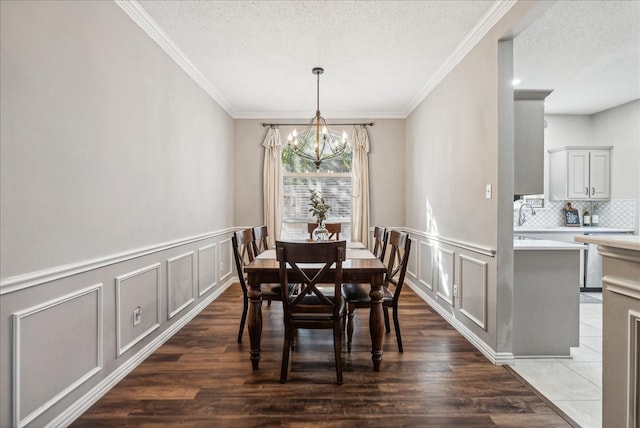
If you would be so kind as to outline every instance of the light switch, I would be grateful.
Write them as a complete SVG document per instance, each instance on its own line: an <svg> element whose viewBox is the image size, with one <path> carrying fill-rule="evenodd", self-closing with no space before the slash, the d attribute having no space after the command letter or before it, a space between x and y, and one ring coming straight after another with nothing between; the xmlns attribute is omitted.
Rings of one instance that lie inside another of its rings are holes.
<svg viewBox="0 0 640 428"><path fill-rule="evenodd" d="M492 195L492 186L491 184L487 184L485 190L485 198L487 199L491 199Z"/></svg>

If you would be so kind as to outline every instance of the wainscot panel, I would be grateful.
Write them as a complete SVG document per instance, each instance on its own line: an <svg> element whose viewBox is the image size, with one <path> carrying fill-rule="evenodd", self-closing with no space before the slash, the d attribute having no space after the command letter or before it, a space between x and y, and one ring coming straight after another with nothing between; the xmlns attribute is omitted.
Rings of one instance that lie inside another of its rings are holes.
<svg viewBox="0 0 640 428"><path fill-rule="evenodd" d="M436 253L436 263L437 287L437 297L450 306L454 306L455 267L455 251L442 248L439 248Z"/></svg>
<svg viewBox="0 0 640 428"><path fill-rule="evenodd" d="M211 244L206 246L205 246L198 249L198 296L199 298L217 284L216 278L217 254L217 244Z"/></svg>
<svg viewBox="0 0 640 428"><path fill-rule="evenodd" d="M160 274L160 262L131 272L115 277L116 305L116 338L117 356L119 357L158 328L160 327L160 315L161 311L160 304L161 289Z"/></svg>
<svg viewBox="0 0 640 428"><path fill-rule="evenodd" d="M419 271L419 280L428 290L433 290L434 266L434 247L432 243L423 241L419 241L418 251L420 260ZM415 275L409 274L415 276Z"/></svg>
<svg viewBox="0 0 640 428"><path fill-rule="evenodd" d="M13 347L12 369L13 391L12 395L13 411L13 426L20 427L25 426L102 369L103 363L103 330L102 319L103 297L103 284L96 284L59 298L46 301L41 304L12 313L13 335L12 339ZM56 364L61 361L73 361L73 365ZM51 370L51 361L56 362L55 370Z"/></svg>
<svg viewBox="0 0 640 428"><path fill-rule="evenodd" d="M231 238L223 240L220 241L220 251L221 256L220 267L220 281L224 281L231 276L233 268L232 258L233 256L231 244Z"/></svg>
<svg viewBox="0 0 640 428"><path fill-rule="evenodd" d="M194 301L194 251L174 257L167 260L167 290L168 300L167 305L168 319L172 318Z"/></svg>
<svg viewBox="0 0 640 428"><path fill-rule="evenodd" d="M488 265L487 263L465 255L459 255L460 270L459 279L459 296L460 310L464 315L483 329L486 330L487 301L487 273Z"/></svg>

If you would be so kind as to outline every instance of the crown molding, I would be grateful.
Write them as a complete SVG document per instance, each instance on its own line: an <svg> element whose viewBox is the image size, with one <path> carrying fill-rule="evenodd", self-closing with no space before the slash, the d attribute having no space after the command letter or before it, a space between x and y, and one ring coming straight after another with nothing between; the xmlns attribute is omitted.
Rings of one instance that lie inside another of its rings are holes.
<svg viewBox="0 0 640 428"><path fill-rule="evenodd" d="M353 119L365 117L373 117L381 119L406 119L412 112L506 13L516 4L518 0L497 0L478 23L474 27L442 65L438 69L431 79L425 84L413 100L402 112L351 112L347 114L338 114L334 116L343 119ZM187 57L136 0L114 0L117 5L146 33L218 104L234 119L263 119L266 115L262 112L237 113L223 96L219 92ZM309 112L269 112L268 117L275 119L285 118L292 119L303 119L309 116ZM331 114L324 114L325 117L330 118Z"/></svg>
<svg viewBox="0 0 640 428"><path fill-rule="evenodd" d="M308 110L307 112L256 112L238 113L233 119L259 120L290 120L307 120L311 123L313 117ZM400 112L330 112L324 113L323 111L322 117L328 120L363 120L363 118L382 119L405 119L406 117Z"/></svg>
<svg viewBox="0 0 640 428"><path fill-rule="evenodd" d="M220 93L187 57L136 0L114 0L117 5L144 31L197 83L201 88L233 118L237 118L237 113Z"/></svg>
<svg viewBox="0 0 640 428"><path fill-rule="evenodd" d="M517 2L517 0L497 0L482 18L456 48L452 53L420 91L410 104L406 108L403 113L404 118L408 117L412 112L429 94L453 69L487 33Z"/></svg>

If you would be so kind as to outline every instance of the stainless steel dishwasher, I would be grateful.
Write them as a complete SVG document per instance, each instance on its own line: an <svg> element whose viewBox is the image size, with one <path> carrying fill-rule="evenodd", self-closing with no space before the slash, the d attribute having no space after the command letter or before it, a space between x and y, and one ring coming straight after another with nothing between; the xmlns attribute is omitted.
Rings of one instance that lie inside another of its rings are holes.
<svg viewBox="0 0 640 428"><path fill-rule="evenodd" d="M584 285L581 291L602 291L602 257L599 253L595 244L587 244L587 248L585 252L584 267ZM619 233L610 233L605 232L601 233L595 232L585 232L585 235L616 235L627 234L623 232Z"/></svg>

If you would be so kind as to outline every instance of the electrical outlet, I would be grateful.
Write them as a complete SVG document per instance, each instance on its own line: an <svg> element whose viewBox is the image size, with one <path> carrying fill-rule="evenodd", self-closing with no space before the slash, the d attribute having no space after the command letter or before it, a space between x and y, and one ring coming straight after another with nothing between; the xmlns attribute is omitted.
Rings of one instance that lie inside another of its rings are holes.
<svg viewBox="0 0 640 428"><path fill-rule="evenodd" d="M454 298L458 298L458 285L456 284L454 284L453 288L453 292Z"/></svg>
<svg viewBox="0 0 640 428"><path fill-rule="evenodd" d="M492 197L492 186L491 184L487 184L485 188L485 198L487 199L491 199Z"/></svg>
<svg viewBox="0 0 640 428"><path fill-rule="evenodd" d="M133 325L136 326L140 324L141 320L141 308L139 305L133 312Z"/></svg>
<svg viewBox="0 0 640 428"><path fill-rule="evenodd" d="M219 263L219 268L220 272L223 272L224 267L224 263L222 262Z"/></svg>

